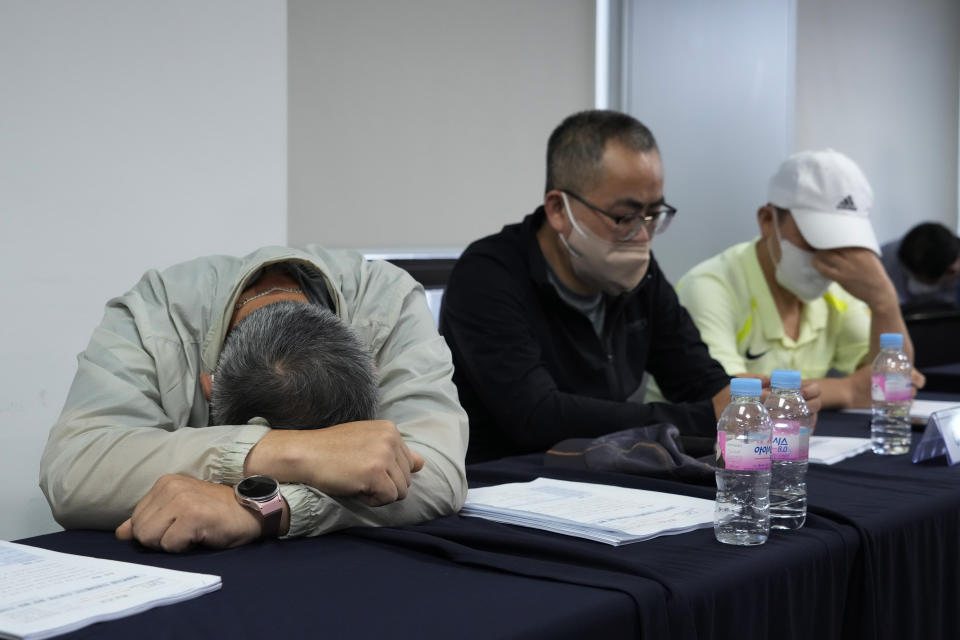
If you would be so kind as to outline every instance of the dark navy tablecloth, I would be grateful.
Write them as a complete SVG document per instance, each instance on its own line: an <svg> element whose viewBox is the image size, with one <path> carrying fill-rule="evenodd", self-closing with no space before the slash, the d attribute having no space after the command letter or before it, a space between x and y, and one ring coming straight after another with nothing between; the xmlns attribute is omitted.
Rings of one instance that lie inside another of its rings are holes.
<svg viewBox="0 0 960 640"><path fill-rule="evenodd" d="M957 638L953 621L960 608L960 468L947 467L943 458L914 465L908 456L882 457L867 453L831 466L811 465L808 475L809 517L803 530L773 533L765 546L747 548L721 545L710 528L618 547L456 515L412 527L349 530L317 538L259 543L236 549L167 555L115 540L110 532L72 531L31 538L20 542L60 551L221 575L224 587L216 593L79 630L68 637L95 638L404 638L748 638ZM530 480L540 475L714 498L714 488L617 474L547 468L538 454L473 465L467 469L471 486ZM862 415L822 413L817 434L868 437L869 417Z"/></svg>

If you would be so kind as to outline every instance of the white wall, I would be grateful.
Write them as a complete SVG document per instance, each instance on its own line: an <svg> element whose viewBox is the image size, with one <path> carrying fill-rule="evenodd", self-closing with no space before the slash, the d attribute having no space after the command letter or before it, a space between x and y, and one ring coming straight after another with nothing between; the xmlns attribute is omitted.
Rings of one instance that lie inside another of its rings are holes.
<svg viewBox="0 0 960 640"><path fill-rule="evenodd" d="M461 246L523 216L541 200L546 138L565 115L594 104L594 0L435 0L315 2L304 0L88 0L84 2L0 0L0 296L0 463L10 479L0 499L0 538L11 539L55 529L37 484L38 457L75 371L75 354L83 349L107 299L131 286L145 269L212 252L240 253L262 244L288 242L377 248ZM799 0L795 2L680 0L638 3L628 26L629 60L638 74L626 107L654 129L664 153L667 199L681 210L673 228L655 241L655 252L673 279L696 262L756 232L754 215L774 166L792 149L832 145L860 161L878 192L877 230L883 240L903 232L917 220L932 218L956 226L960 4L953 0Z"/></svg>
<svg viewBox="0 0 960 640"><path fill-rule="evenodd" d="M567 114L593 106L594 0L431 0L324 2L290 0L289 242L372 248L460 247L530 213L542 200L546 141L551 131Z"/></svg>
<svg viewBox="0 0 960 640"><path fill-rule="evenodd" d="M658 141L665 166L665 199L679 210L668 232L654 239L653 252L670 280L675 281L694 265L733 244L752 238L757 232L756 209L765 202L767 180L791 147L793 118L794 1L749 0L718 2L711 0L681 0L674 2L649 2L624 0L622 43L623 51L620 106L650 127Z"/></svg>
<svg viewBox="0 0 960 640"><path fill-rule="evenodd" d="M6 477L0 499L0 539L11 539L57 530L37 483L39 458L49 429L58 415L75 369L75 357L85 346L107 299L132 286L144 270L215 252L243 253L259 245L285 242L286 210L286 4L281 0L135 0L91 0L72 2L1 0L0 7L0 293L4 300L0 317L0 464Z"/></svg>
<svg viewBox="0 0 960 640"><path fill-rule="evenodd" d="M830 147L846 152L862 166L877 193L874 224L880 242L898 237L919 221L936 220L958 229L958 137L960 130L960 1L947 0L790 0L786 2L687 0L648 3L640 0L609 0L613 22L622 14L625 31L613 33L612 44L623 47L623 59L612 59L611 104L625 109L650 126L660 142L665 164L665 196L680 212L669 232L655 240L653 251L674 281L692 265L756 233L755 211L765 198L767 180L784 157L795 150Z"/></svg>
<svg viewBox="0 0 960 640"><path fill-rule="evenodd" d="M863 169L875 190L874 228L881 242L898 237L922 220L934 220L956 229L958 194L958 101L960 97L960 1L944 0L801 0L798 5L797 108L796 148L832 147L849 154Z"/></svg>

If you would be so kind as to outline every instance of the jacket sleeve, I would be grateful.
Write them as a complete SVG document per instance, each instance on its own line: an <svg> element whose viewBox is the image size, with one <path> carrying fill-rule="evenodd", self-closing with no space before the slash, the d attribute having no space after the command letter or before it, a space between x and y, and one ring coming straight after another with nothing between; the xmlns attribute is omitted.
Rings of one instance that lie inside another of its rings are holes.
<svg viewBox="0 0 960 640"><path fill-rule="evenodd" d="M685 277L677 284L676 293L680 303L687 311L701 338L708 348L710 356L719 362L727 373L734 375L751 371L748 362L738 349L740 334L748 335L752 327L753 319L752 314L743 319L738 317L735 303L736 295L724 282L712 275L702 273Z"/></svg>
<svg viewBox="0 0 960 640"><path fill-rule="evenodd" d="M510 267L488 255L466 255L460 259L444 296L441 327L453 350L458 373L493 417L502 432L514 445L525 450L544 450L564 439L574 437L594 437L630 427L665 422L675 424L684 432L696 432L699 424L712 422L712 408L694 403L679 405L608 400L561 390L547 367L533 319L536 314L549 313L524 289L523 276L514 275Z"/></svg>
<svg viewBox="0 0 960 640"><path fill-rule="evenodd" d="M347 527L411 524L457 512L465 500L467 488L464 465L468 435L466 414L459 404L456 389L452 380L453 366L449 350L438 333L421 287L405 274L393 274L396 279L391 287L406 292L398 297L399 313L386 312L391 305L386 294L379 295L380 313L367 313L360 321L382 325L369 328L373 334L384 336L375 353L380 383L380 418L393 421L410 448L425 458L424 468L413 475L413 483L405 499L385 506L370 507L355 499L332 498L307 485L290 485L282 490L291 510L290 536L313 535Z"/></svg>
<svg viewBox="0 0 960 640"><path fill-rule="evenodd" d="M66 528L114 528L131 515L134 507L162 474L180 473L215 483L233 485L240 481L247 453L270 429L257 425L187 426L184 408L193 405L198 367L180 340L154 335L144 314L136 312L145 303L137 293L111 302L89 345L79 357L78 370L60 418L52 430L41 461L40 483L58 522ZM280 488L292 511L289 536L314 535L349 526L413 523L457 511L467 495L464 464L467 435L467 419L457 400L449 352L435 328L421 289L417 288L401 298L397 317L378 319L372 313L368 322L390 324L372 329L384 336L375 355L380 378L381 418L393 420L410 446L425 458L425 467L416 474L406 500L376 509L351 499L334 499L307 485L285 484Z"/></svg>
<svg viewBox="0 0 960 640"><path fill-rule="evenodd" d="M711 356L711 352L701 338L701 334L686 308L680 303L677 294L661 273L652 283L656 288L654 300L657 311L647 369L656 379L660 389L667 400L677 403L706 403L709 407L710 420L702 420L689 433L702 435L715 433L715 419L712 406L712 397L729 383L729 377L721 364Z"/></svg>
<svg viewBox="0 0 960 640"><path fill-rule="evenodd" d="M233 484L240 480L247 452L267 431L266 427L250 425L195 428L187 425L187 410L198 392L195 372L191 372L190 357L181 342L153 333L144 314L137 314L146 305L143 297L135 291L108 303L104 318L94 332L87 349L79 355L77 371L59 419L53 427L41 459L40 482L56 520L66 528L114 528L131 515L134 507L162 474L179 473L216 483Z"/></svg>
<svg viewBox="0 0 960 640"><path fill-rule="evenodd" d="M864 361L870 352L871 315L869 307L861 301L848 294L843 296L832 293L827 293L827 304L832 307L831 320L835 317L840 326L836 341L836 348L831 358L830 367L848 376L860 367L868 363Z"/></svg>

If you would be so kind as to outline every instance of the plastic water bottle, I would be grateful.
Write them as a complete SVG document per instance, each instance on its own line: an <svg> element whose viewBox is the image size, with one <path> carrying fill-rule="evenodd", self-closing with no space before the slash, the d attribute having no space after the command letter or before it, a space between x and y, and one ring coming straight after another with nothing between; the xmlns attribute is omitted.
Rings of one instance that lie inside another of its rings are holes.
<svg viewBox="0 0 960 640"><path fill-rule="evenodd" d="M769 495L771 460L771 423L767 410L760 401L761 391L760 379L734 378L731 382L731 402L724 410L718 422L718 443L716 480L717 486L714 523L715 537L722 543L741 545L758 545L765 542L769 534Z"/></svg>
<svg viewBox="0 0 960 640"><path fill-rule="evenodd" d="M903 335L896 333L885 333L880 336L880 350L873 363L871 381L872 410L871 433L873 453L887 455L908 454L911 444L911 428L909 420L909 410L912 403L912 365L903 350Z"/></svg>
<svg viewBox="0 0 960 640"><path fill-rule="evenodd" d="M764 404L768 411L772 423L770 505L771 529L798 529L806 522L807 498L805 476L807 471L811 420L811 414L801 393L801 372L790 370L774 370L771 374L771 393Z"/></svg>

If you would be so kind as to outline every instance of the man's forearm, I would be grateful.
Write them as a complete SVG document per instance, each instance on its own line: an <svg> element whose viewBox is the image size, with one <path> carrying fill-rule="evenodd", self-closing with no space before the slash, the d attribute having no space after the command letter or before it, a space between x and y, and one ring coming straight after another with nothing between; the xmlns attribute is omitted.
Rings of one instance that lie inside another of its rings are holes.
<svg viewBox="0 0 960 640"><path fill-rule="evenodd" d="M244 476L257 475L267 475L282 483L308 483L308 479L301 469L300 458L307 445L302 431L273 429L266 434L249 452L244 463L243 472Z"/></svg>
<svg viewBox="0 0 960 640"><path fill-rule="evenodd" d="M900 333L903 337L903 350L912 363L914 355L912 343L897 300L895 295L890 299L885 298L883 302L870 306L871 312L870 350L864 364L871 364L879 351L879 338L882 333Z"/></svg>
<svg viewBox="0 0 960 640"><path fill-rule="evenodd" d="M289 506L289 515L285 511L285 528L289 522L288 536L309 536L354 526L374 526L411 524L452 513L459 509L466 495L466 484L458 461L449 459L446 455L425 445L414 445L420 453L413 454L424 466L412 474L408 493L401 499L379 506L371 505L364 491L348 488L363 465L336 466L330 460L323 462L309 451L318 447L315 437L324 431L293 431L275 430L266 435L248 455L245 473L271 475L283 483L282 491ZM340 468L340 482L328 485L315 467ZM339 462L349 462L344 455Z"/></svg>
<svg viewBox="0 0 960 640"><path fill-rule="evenodd" d="M89 419L68 419L55 425L41 461L41 485L57 521L67 528L113 529L130 516L135 506L161 476L171 473L181 474L215 483L234 484L243 476L239 464L233 469L224 451L240 450L258 440L263 428L254 425L218 426L199 429L179 429L172 432L159 428L105 426L92 429L88 428ZM107 416L104 423L128 419L123 416ZM112 487L109 500L103 500L104 487Z"/></svg>
<svg viewBox="0 0 960 640"><path fill-rule="evenodd" d="M414 524L455 513L462 505L466 492L465 487L461 490L450 483L451 472L443 467L443 463L429 458L423 470L414 475L413 482L406 498L387 505L372 507L354 498L331 497L307 485L284 485L281 490L289 501L290 509L290 527L287 535L292 537L315 536L350 527L389 526L401 526Z"/></svg>
<svg viewBox="0 0 960 640"><path fill-rule="evenodd" d="M852 381L850 377L842 378L825 378L812 380L806 382L815 382L820 385L821 395L822 409L827 410L840 410L853 407L855 404Z"/></svg>
<svg viewBox="0 0 960 640"><path fill-rule="evenodd" d="M883 333L901 333L904 337L903 349L912 362L913 350L900 309L896 290L877 255L867 249L859 248L844 248L816 252L813 265L826 277L836 282L850 294L867 304L871 313L870 348L865 360L859 364L870 364L879 352L879 336Z"/></svg>

